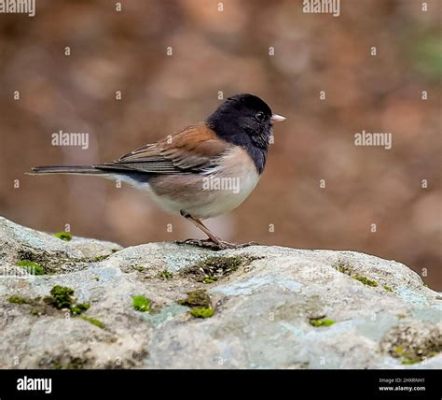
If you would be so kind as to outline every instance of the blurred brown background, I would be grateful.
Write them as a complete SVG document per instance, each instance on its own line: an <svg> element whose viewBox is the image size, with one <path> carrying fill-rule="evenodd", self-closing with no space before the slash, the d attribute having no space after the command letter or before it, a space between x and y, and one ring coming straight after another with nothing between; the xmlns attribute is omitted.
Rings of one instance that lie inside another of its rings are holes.
<svg viewBox="0 0 442 400"><path fill-rule="evenodd" d="M441 1L428 1L428 12L422 11L421 0L376 0L341 1L341 16L302 13L302 1L224 0L221 13L219 1L206 0L160 1L122 1L122 12L116 12L116 2L108 0L83 1L37 0L37 17L0 14L0 214L17 222L40 230L59 231L70 223L72 234L115 241L125 245L202 236L186 220L161 212L144 193L97 178L69 176L34 177L23 175L31 166L62 163L78 164L112 160L126 152L204 118L219 104L218 91L227 96L241 92L252 92L264 98L276 112L289 117L285 123L275 126L275 137L264 176L252 196L233 213L208 222L225 240L250 241L301 248L351 249L401 261L415 269L432 288L441 289L441 218L442 190L440 185L441 69L440 27ZM393 149L354 146L354 134L363 131L393 133ZM90 149L51 146L52 132L89 132ZM371 46L377 47L377 56L370 55ZM122 100L115 100L115 91L121 91ZM423 91L428 91L428 100L421 100ZM14 91L20 91L20 100L14 100ZM70 46L71 56L65 56L65 47ZM167 56L167 47L172 46L173 55ZM14 188L14 179L19 179L19 188ZM275 55L269 55L269 47L274 47ZM166 224L172 224L173 232L168 232ZM376 224L376 232L370 232L371 224ZM322 89L327 99L319 100ZM425 178L429 188L421 187Z"/></svg>

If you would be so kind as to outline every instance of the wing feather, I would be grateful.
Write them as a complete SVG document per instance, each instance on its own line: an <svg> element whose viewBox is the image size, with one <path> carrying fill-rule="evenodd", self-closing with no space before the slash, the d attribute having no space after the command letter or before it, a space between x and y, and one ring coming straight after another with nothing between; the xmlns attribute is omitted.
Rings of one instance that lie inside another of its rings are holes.
<svg viewBox="0 0 442 400"><path fill-rule="evenodd" d="M221 139L209 128L204 124L188 127L172 136L159 142L143 146L123 156L115 162L100 165L95 167L106 169L135 171L158 174L169 174L192 173L203 171L216 165L219 158L231 145Z"/></svg>

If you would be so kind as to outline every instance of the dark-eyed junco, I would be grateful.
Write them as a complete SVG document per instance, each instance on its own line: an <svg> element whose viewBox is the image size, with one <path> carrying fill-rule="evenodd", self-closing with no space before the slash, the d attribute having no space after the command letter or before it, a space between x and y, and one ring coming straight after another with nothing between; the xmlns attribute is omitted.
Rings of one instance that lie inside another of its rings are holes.
<svg viewBox="0 0 442 400"><path fill-rule="evenodd" d="M281 116L273 114L269 106L257 96L249 94L240 94L229 98L203 123L190 126L154 144L148 144L129 153L114 162L84 166L44 166L32 168L33 174L79 174L104 176L130 183L138 188L148 190L156 202L167 211L180 214L192 222L210 238L206 241L186 241L219 248L235 247L236 245L223 241L212 233L200 220L213 217L229 212L240 205L248 196L255 187L265 167L269 143L272 132L272 122L286 120Z"/></svg>

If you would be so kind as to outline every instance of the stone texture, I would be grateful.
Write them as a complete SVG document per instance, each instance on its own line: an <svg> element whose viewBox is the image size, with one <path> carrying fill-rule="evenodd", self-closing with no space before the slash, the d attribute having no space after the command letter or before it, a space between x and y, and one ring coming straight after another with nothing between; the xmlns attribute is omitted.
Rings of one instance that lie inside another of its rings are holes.
<svg viewBox="0 0 442 400"><path fill-rule="evenodd" d="M356 252L321 250L300 250L278 247L256 246L235 250L215 251L170 243L152 243L123 249L116 244L81 238L66 242L45 233L34 231L0 217L0 368L17 368L442 368L442 296L424 286L419 276L403 264ZM58 310L43 300L55 285L73 288L75 303L90 303L90 308L78 317L67 310ZM215 314L210 318L193 318L189 307L179 304L189 293L200 289L208 291ZM47 273L37 276L23 274L23 268L16 266L16 262L24 259L39 263ZM152 301L151 312L138 312L133 307L131 298L141 294ZM312 326L313 321L331 320L329 326ZM10 301L10 296L17 296L15 302Z"/></svg>

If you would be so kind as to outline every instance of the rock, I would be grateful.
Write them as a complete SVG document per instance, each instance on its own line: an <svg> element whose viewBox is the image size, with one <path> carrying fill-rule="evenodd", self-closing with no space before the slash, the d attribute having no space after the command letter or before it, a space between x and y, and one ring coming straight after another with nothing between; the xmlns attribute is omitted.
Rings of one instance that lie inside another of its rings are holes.
<svg viewBox="0 0 442 400"><path fill-rule="evenodd" d="M256 246L235 250L216 251L171 243L152 243L123 249L116 244L74 237L69 243L0 218L0 368L404 368L442 368L442 302L439 294L425 287L419 276L403 264L352 251L300 250L271 246ZM44 274L32 276L32 263L38 264ZM54 304L65 304L67 308L59 310ZM54 300L61 292L63 303ZM25 262L26 266L16 266L18 261ZM134 307L134 295L139 307Z"/></svg>

